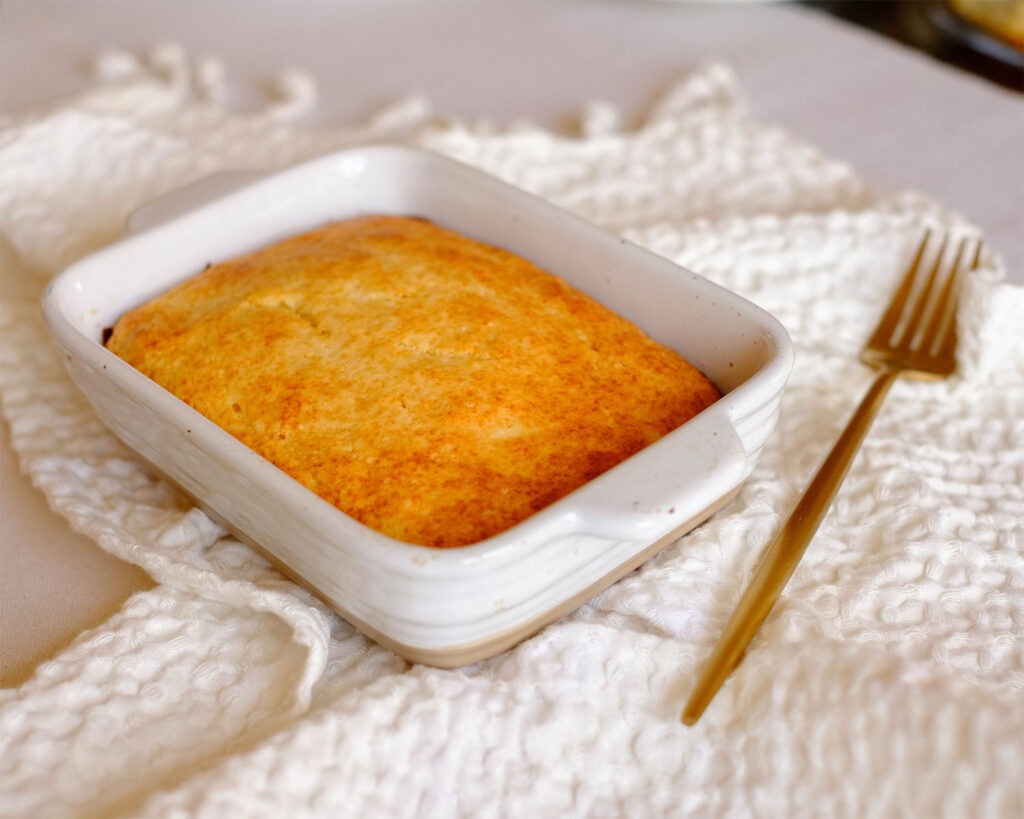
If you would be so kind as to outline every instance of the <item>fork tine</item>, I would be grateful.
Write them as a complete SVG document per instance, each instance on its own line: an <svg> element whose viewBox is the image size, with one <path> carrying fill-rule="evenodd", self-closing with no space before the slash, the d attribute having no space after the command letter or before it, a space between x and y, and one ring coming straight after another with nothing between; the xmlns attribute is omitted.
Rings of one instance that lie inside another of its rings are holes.
<svg viewBox="0 0 1024 819"><path fill-rule="evenodd" d="M922 332L921 339L930 339L930 353L936 353L944 343L948 333L953 333L952 343L955 343L956 326L952 319L955 312L956 302L958 293L961 262L967 243L967 238L961 238L951 265L949 274L942 290L937 298L927 328Z"/></svg>
<svg viewBox="0 0 1024 819"><path fill-rule="evenodd" d="M956 313L960 287L963 272L973 271L979 266L983 243L980 238L975 238L974 256L962 271L960 264L961 252L967 247L968 241L966 237L961 240L955 264L942 296L943 317L941 325L935 326L938 322L933 318L933 326L928 329L935 331L930 352L942 360L942 370L951 372L955 365L955 353L958 341L957 334Z"/></svg>
<svg viewBox="0 0 1024 819"><path fill-rule="evenodd" d="M886 312L880 321L868 344L873 347L885 347L889 345L900 323L920 267L927 246L930 240L932 232L931 228L927 228L923 236L913 261L898 290L894 295Z"/></svg>
<svg viewBox="0 0 1024 819"><path fill-rule="evenodd" d="M935 255L934 260L923 286L916 293L914 303L891 342L914 350L920 341L922 326L925 319L929 314L929 307L943 263L949 239L949 235L944 233L939 247ZM959 254L953 266L959 263Z"/></svg>

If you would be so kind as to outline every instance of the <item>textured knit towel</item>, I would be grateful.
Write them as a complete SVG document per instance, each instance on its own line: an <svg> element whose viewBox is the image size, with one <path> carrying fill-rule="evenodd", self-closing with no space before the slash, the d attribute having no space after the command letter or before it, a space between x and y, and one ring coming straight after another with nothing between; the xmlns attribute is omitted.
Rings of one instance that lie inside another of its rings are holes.
<svg viewBox="0 0 1024 819"><path fill-rule="evenodd" d="M0 221L5 263L40 281L122 234L126 214L146 200L223 169L275 169L346 145L390 140L431 149L483 168L739 292L778 316L795 339L797 361L776 433L739 496L712 519L587 604L511 651L457 671L413 666L366 639L157 481L97 421L47 344L35 301L3 305L2 405L22 467L61 515L108 551L147 570L158 583L39 669L22 687L0 691L0 814L17 816L642 817L688 816L841 817L1021 817L1024 802L1024 295L1001 281L1000 261L986 253L961 305L961 371L947 382L897 384L814 543L745 661L696 728L683 728L677 714L758 556L836 436L871 375L855 358L926 224L972 234L963 219L919 195L874 190L849 168L790 135L748 118L729 69L715 64L683 78L635 131L619 132L614 110L592 106L577 137L532 127L439 122L423 102L409 99L362 127L314 132L295 125L293 115L315 104L315 89L298 74L285 79L281 98L254 115L226 111L221 67L166 48L146 57L106 54L93 92L56 108L0 122Z"/></svg>

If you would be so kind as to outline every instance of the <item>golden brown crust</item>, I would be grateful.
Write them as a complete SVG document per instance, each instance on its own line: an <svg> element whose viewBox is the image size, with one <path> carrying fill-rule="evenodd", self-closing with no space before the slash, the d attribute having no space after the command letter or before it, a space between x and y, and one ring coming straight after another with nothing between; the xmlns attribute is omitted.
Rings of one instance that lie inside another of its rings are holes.
<svg viewBox="0 0 1024 819"><path fill-rule="evenodd" d="M597 302L521 258L412 217L373 216L338 222L215 266L121 318L107 344L111 350L341 510L378 531L407 542L439 547L467 545L507 529L674 429L718 398L718 390L688 363Z"/></svg>

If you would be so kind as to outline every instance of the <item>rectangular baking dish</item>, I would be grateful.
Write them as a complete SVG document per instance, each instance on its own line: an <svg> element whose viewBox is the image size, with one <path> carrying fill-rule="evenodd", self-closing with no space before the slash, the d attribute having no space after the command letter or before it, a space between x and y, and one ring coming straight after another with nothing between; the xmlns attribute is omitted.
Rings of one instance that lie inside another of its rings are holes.
<svg viewBox="0 0 1024 819"><path fill-rule="evenodd" d="M50 285L44 298L44 315L74 381L114 433L203 508L368 635L412 661L447 667L467 664L505 650L576 607L714 513L738 492L775 424L781 394L792 365L792 346L781 324L753 304L695 274L484 173L433 153L398 147L374 146L341 151L272 175L111 246L71 266ZM406 544L379 534L341 513L104 348L103 334L123 313L215 263L333 220L374 213L417 215L527 258L606 304L703 370L725 394L720 401L661 440L557 502L501 534L467 547L440 550Z"/></svg>

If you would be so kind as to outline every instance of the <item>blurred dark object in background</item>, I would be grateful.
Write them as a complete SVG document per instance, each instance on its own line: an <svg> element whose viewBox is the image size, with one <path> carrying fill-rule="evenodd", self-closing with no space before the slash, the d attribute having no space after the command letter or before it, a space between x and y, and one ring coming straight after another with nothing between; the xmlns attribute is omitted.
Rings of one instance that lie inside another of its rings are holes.
<svg viewBox="0 0 1024 819"><path fill-rule="evenodd" d="M967 71L1018 92L1024 92L1024 50L974 24L959 14L948 0L798 0L798 4L820 10L834 16L864 27L926 53L936 59ZM998 0L1011 6L1022 0Z"/></svg>

